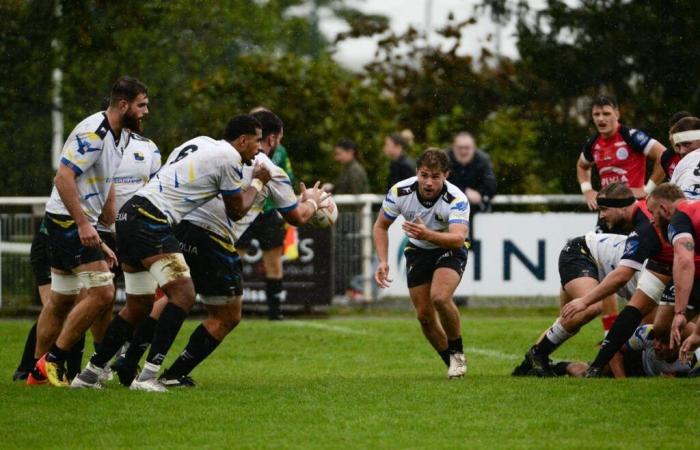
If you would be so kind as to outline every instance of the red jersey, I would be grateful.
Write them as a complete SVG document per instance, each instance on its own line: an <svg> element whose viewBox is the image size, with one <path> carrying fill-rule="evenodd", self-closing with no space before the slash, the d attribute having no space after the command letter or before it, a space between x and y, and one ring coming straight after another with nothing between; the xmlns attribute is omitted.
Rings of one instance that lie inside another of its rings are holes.
<svg viewBox="0 0 700 450"><path fill-rule="evenodd" d="M700 246L696 244L700 238L700 200L683 200L677 206L676 211L672 217L668 229L668 240L672 243L677 239L684 236L692 237L696 243L695 250L695 279L700 278Z"/></svg>
<svg viewBox="0 0 700 450"><path fill-rule="evenodd" d="M667 148L662 154L660 163L665 173L670 180L676 167L676 166L681 159L681 155L670 148Z"/></svg>
<svg viewBox="0 0 700 450"><path fill-rule="evenodd" d="M619 182L631 188L644 188L646 168L646 156L657 141L650 137L644 132L619 125L617 130L611 137L606 138L597 133L588 140L581 153L581 159L591 164L596 164L602 187L614 182Z"/></svg>

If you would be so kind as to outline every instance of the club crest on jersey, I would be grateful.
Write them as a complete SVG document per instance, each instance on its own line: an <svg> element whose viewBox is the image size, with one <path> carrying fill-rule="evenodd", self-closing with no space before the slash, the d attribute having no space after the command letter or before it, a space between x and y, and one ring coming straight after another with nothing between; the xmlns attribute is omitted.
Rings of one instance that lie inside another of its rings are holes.
<svg viewBox="0 0 700 450"><path fill-rule="evenodd" d="M618 148L616 152L616 155L619 160L625 160L629 157L629 153L627 149L624 147L620 147L622 148Z"/></svg>
<svg viewBox="0 0 700 450"><path fill-rule="evenodd" d="M133 154L136 161L144 161L145 159L143 153L139 152L134 152L134 154Z"/></svg>

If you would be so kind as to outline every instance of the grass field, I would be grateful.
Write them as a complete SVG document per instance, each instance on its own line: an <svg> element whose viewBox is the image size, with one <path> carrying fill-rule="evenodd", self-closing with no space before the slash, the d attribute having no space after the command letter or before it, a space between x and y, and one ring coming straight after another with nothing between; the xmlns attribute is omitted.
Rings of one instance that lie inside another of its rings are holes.
<svg viewBox="0 0 700 450"><path fill-rule="evenodd" d="M245 320L221 347L192 374L199 385L195 389L173 390L166 394L131 392L112 381L104 391L80 391L28 386L8 381L18 360L29 321L0 321L0 358L2 369L0 380L0 448L146 448L428 448L433 449L486 448L697 448L696 419L700 379L673 380L669 379L590 380L582 379L514 379L508 375L540 330L551 323L553 311L503 311L463 310L464 340L470 367L466 379L447 381L442 363L424 340L416 321L408 315L356 316L333 319L291 320L274 324L263 320ZM557 358L591 359L601 334L599 321L594 323L556 353ZM181 349L197 321L187 321L171 353L169 360Z"/></svg>

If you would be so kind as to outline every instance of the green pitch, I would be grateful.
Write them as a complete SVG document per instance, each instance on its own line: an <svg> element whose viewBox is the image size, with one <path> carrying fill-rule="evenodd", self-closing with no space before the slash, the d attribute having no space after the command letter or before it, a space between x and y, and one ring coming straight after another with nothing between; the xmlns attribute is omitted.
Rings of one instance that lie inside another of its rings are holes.
<svg viewBox="0 0 700 450"><path fill-rule="evenodd" d="M603 380L565 379L514 379L508 375L538 333L551 322L554 313L525 311L490 312L469 310L463 313L464 341L470 372L464 380L446 380L446 369L421 335L416 321L407 315L286 321L278 323L256 320L245 321L193 375L199 386L188 390L173 390L166 394L131 392L112 381L104 391L79 391L40 387L32 388L9 381L19 356L29 321L0 321L0 424L2 448L274 448L388 448L454 449L459 448L690 448L697 445L697 413L700 379L681 380L665 379ZM594 356L602 328L597 320L554 355L558 358L589 360ZM168 362L182 347L197 321L186 322Z"/></svg>

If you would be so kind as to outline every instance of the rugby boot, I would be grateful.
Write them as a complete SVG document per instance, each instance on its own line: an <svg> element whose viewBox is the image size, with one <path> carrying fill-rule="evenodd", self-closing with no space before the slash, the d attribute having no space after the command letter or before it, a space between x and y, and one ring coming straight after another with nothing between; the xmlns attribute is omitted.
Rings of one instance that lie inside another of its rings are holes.
<svg viewBox="0 0 700 450"><path fill-rule="evenodd" d="M194 381L190 376L186 375L178 377L169 376L166 372L158 378L161 384L168 388L173 387L196 387L196 383Z"/></svg>
<svg viewBox="0 0 700 450"><path fill-rule="evenodd" d="M29 373L26 382L27 384L32 386L43 385L48 383L48 381L44 375L42 375L38 368L34 367Z"/></svg>
<svg viewBox="0 0 700 450"><path fill-rule="evenodd" d="M94 365L92 363L88 363L85 369L73 379L70 385L71 388L79 388L102 389L103 387L100 380L103 375L104 369Z"/></svg>
<svg viewBox="0 0 700 450"><path fill-rule="evenodd" d="M134 379L129 388L132 390L151 392L169 392L166 388L158 379L154 378L150 378L143 381L139 381L138 379Z"/></svg>
<svg viewBox="0 0 700 450"><path fill-rule="evenodd" d="M122 356L117 358L114 363L110 366L112 371L116 373L120 383L121 384L128 388L139 373L139 365L131 363L124 357Z"/></svg>
<svg viewBox="0 0 700 450"><path fill-rule="evenodd" d="M458 378L462 378L466 374L467 370L467 366L466 359L463 353L459 352L450 354L450 365L448 371L448 378L451 379Z"/></svg>
<svg viewBox="0 0 700 450"><path fill-rule="evenodd" d="M63 364L46 361L47 354L45 354L36 362L36 367L41 375L47 379L50 385L57 387L68 387L68 383Z"/></svg>
<svg viewBox="0 0 700 450"><path fill-rule="evenodd" d="M539 355L536 351L536 346L532 346L525 356L529 363L531 367L529 375L533 375L539 377L552 377L556 376L552 370L548 356Z"/></svg>
<svg viewBox="0 0 700 450"><path fill-rule="evenodd" d="M12 377L12 381L24 381L28 379L29 374L30 373L24 370L17 369L14 373Z"/></svg>
<svg viewBox="0 0 700 450"><path fill-rule="evenodd" d="M512 372L511 376L529 376L532 369L533 368L530 360L526 354L520 365L516 366Z"/></svg>
<svg viewBox="0 0 700 450"><path fill-rule="evenodd" d="M593 366L589 366L584 375L584 378L598 378L602 377L602 369Z"/></svg>

